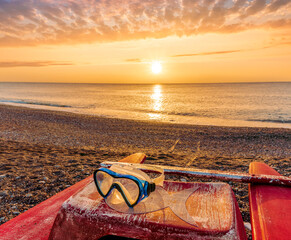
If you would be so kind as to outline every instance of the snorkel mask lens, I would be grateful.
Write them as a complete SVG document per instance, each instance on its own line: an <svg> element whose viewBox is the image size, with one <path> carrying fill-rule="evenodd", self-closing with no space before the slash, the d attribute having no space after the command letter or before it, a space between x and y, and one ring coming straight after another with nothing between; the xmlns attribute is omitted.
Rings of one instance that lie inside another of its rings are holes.
<svg viewBox="0 0 291 240"><path fill-rule="evenodd" d="M115 179L116 181L116 183L120 184L124 193L125 193L127 199L130 203L132 205L137 202L138 198L140 194L140 190L138 185L137 184L137 183L130 179L124 178L118 178L120 179Z"/></svg>
<svg viewBox="0 0 291 240"><path fill-rule="evenodd" d="M107 195L113 182L114 178L107 173L102 171L98 171L96 174L96 182L99 189L102 193L102 195Z"/></svg>

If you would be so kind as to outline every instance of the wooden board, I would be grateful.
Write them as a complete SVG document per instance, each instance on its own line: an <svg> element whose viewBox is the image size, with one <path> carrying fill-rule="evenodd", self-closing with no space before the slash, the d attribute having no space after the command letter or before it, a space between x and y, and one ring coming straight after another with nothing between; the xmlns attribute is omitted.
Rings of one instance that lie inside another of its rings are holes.
<svg viewBox="0 0 291 240"><path fill-rule="evenodd" d="M11 240L27 240L35 239L47 240L56 217L59 210L64 201L66 200L85 186L92 181L92 175L50 198L18 216L15 218L0 226L0 239ZM120 161L124 162L141 163L145 160L145 155L141 153L137 153L125 158ZM96 169L92 169L92 173L93 171Z"/></svg>
<svg viewBox="0 0 291 240"><path fill-rule="evenodd" d="M291 187L284 187L270 186L258 184L249 184L249 197L251 217L253 240L278 240L291 239ZM280 174L266 164L258 162L254 162L250 164L249 174L261 174L281 176Z"/></svg>

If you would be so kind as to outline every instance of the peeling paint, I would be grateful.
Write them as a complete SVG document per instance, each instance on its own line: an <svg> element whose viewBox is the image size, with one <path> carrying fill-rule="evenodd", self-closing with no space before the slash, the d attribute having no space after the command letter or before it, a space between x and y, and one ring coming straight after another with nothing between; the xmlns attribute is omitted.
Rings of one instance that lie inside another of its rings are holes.
<svg viewBox="0 0 291 240"><path fill-rule="evenodd" d="M196 227L188 223L186 219L180 218L168 207L147 213L141 213L137 214L131 213L121 213L110 208L103 199L99 195L93 182L91 182L79 192L67 200L63 205L58 218L60 221L54 228L54 233L61 236L65 233L57 230L58 229L71 229L66 235L75 238L76 234L73 229L77 229L79 239L80 232L85 231L100 237L109 234L121 236L134 237L140 239L202 239L245 239L238 236L234 203L230 186L223 183L185 183L169 182L165 181L165 189L168 193L169 197L174 197L178 192L183 193L183 190L189 191L190 195L184 200L189 214L198 226ZM62 239L53 235L58 239Z"/></svg>

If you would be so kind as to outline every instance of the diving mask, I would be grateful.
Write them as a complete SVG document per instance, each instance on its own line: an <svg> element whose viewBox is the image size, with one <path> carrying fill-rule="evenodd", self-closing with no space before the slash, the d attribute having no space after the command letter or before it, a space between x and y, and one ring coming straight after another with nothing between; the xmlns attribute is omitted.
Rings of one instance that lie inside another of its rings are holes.
<svg viewBox="0 0 291 240"><path fill-rule="evenodd" d="M164 173L163 169L155 167L149 170L156 172L159 172L160 174L157 178L151 179L146 173L131 166L112 165L109 169L105 168L101 168L95 171L93 175L95 184L100 195L105 199L114 193L116 199L123 199L129 208L133 207L144 199L148 197L151 193L155 191L157 185L163 186L164 177Z"/></svg>

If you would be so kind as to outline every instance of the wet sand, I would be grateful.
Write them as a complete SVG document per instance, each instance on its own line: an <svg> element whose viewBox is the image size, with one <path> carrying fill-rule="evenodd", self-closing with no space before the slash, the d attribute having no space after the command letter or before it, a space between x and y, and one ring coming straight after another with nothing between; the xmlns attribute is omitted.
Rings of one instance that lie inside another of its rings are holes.
<svg viewBox="0 0 291 240"><path fill-rule="evenodd" d="M247 172L249 163L253 161L259 161L267 163L280 173L286 176L291 176L291 154L290 149L291 129L283 129L232 127L196 126L101 118L92 116L8 106L0 104L0 225L28 209L88 176L98 167L100 162L107 160L116 161L136 152L144 152L148 157L145 163L178 166L185 166L241 172ZM249 213L247 185L230 182L237 199L245 223L250 221ZM197 179L183 178L184 181L197 181Z"/></svg>

